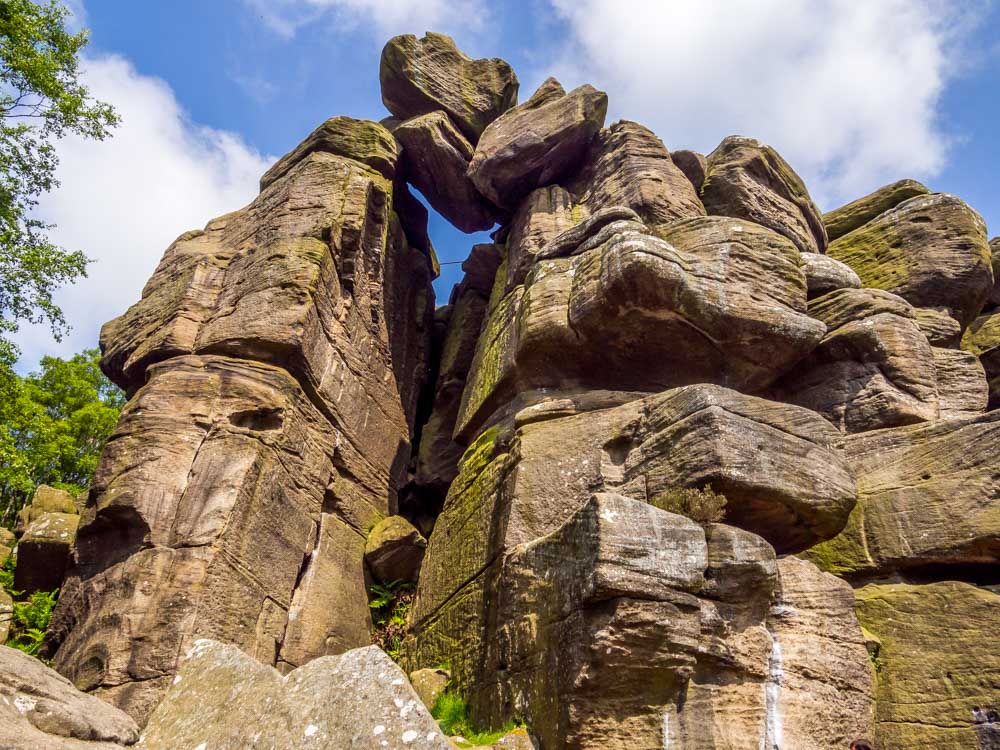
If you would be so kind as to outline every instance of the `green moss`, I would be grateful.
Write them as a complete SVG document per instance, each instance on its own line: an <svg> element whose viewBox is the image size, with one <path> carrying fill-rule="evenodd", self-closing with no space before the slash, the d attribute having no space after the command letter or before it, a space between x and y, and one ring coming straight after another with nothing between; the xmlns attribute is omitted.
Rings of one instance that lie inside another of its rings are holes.
<svg viewBox="0 0 1000 750"><path fill-rule="evenodd" d="M448 736L461 736L467 743L458 743L459 747L491 746L504 736L518 727L517 723L509 722L499 729L480 730L472 725L468 715L468 705L464 698L458 694L450 691L444 691L437 699L432 709L432 715L438 723L443 733Z"/></svg>

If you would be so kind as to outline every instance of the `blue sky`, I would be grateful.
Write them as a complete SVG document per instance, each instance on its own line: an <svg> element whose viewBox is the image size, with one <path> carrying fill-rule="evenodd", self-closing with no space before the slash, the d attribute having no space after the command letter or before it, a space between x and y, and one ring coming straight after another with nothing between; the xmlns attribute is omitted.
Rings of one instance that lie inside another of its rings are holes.
<svg viewBox="0 0 1000 750"><path fill-rule="evenodd" d="M56 223L55 239L94 258L89 278L59 294L74 331L59 344L42 328L25 327L17 338L24 354L19 368L32 369L43 354L66 355L95 343L100 325L134 302L164 249L176 235L251 200L259 174L323 120L337 114L379 119L385 115L377 85L381 45L393 34L437 30L452 34L469 55L505 57L519 73L522 100L547 76L554 73L567 87L589 82L609 92L609 122L624 117L648 124L669 147L710 151L726 134L739 133L769 141L800 173L824 211L893 180L913 176L935 189L960 195L984 215L992 235L1000 233L1000 11L994 2L949 3L938 0L706 0L699 2L624 0L153 0L75 0L77 19L93 31L84 73L95 92L117 105L125 121L114 138L99 144L68 140L60 146L62 187L40 205L41 216ZM430 231L441 261L460 261L483 235L463 235L433 215ZM435 288L441 305L461 271L447 265Z"/></svg>

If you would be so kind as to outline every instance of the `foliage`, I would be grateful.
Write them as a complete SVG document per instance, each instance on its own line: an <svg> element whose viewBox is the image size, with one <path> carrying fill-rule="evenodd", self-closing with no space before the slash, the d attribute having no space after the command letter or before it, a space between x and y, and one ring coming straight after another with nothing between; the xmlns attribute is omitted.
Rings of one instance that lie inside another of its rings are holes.
<svg viewBox="0 0 1000 750"><path fill-rule="evenodd" d="M40 371L22 378L14 374L0 385L6 391L0 398L0 525L12 525L18 511L30 498L36 486L45 483L77 494L88 486L104 443L113 430L124 402L124 395L101 372L98 365L99 351L92 348L65 360L54 357L42 358Z"/></svg>
<svg viewBox="0 0 1000 750"><path fill-rule="evenodd" d="M111 105L94 100L79 79L79 54L88 41L88 32L70 33L65 26L70 12L56 0L35 3L31 0L1 0L0 5L0 359L11 359L14 348L4 337L17 329L18 321L47 322L57 339L67 327L61 311L51 297L58 287L86 274L87 259L80 250L67 251L49 242L46 232L52 227L34 215L39 196L59 185L54 175L58 162L53 140L71 134L87 138L104 139L119 121Z"/></svg>
<svg viewBox="0 0 1000 750"><path fill-rule="evenodd" d="M33 656L37 656L43 644L45 633L51 618L52 611L56 603L58 590L48 592L38 591L21 600L21 592L12 591L14 557L10 557L4 562L0 578L0 584L14 600L12 621L8 639L4 645L15 648Z"/></svg>
<svg viewBox="0 0 1000 750"><path fill-rule="evenodd" d="M712 523L721 521L725 515L725 508L727 501L724 495L714 492L708 484L701 489L693 488L674 489L661 493L650 500L651 504L660 509L685 516L700 524Z"/></svg>
<svg viewBox="0 0 1000 750"><path fill-rule="evenodd" d="M445 691L439 695L435 702L431 712L433 717L438 723L443 733L448 736L461 736L472 746L486 746L494 744L505 735L517 727L517 723L509 722L503 727L497 730L480 731L474 728L469 721L467 701L457 693L450 691Z"/></svg>
<svg viewBox="0 0 1000 750"><path fill-rule="evenodd" d="M406 619L412 604L415 594L412 584L399 581L386 584L373 584L369 591L370 597L369 606L372 611L373 629L373 642L381 648L395 661L399 659L401 643L406 633Z"/></svg>

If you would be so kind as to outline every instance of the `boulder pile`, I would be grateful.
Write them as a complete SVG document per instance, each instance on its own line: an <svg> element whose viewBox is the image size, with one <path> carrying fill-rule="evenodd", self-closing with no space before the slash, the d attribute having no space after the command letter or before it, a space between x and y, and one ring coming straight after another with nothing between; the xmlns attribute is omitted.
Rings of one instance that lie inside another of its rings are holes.
<svg viewBox="0 0 1000 750"><path fill-rule="evenodd" d="M384 624L382 595L409 589L395 655L435 701L445 688L466 700L471 723L487 729L517 722L538 749L835 750L865 737L879 750L1000 748L1000 411L1000 246L965 202L906 179L823 215L794 169L770 146L743 136L728 137L710 154L674 151L638 122L606 123L607 96L587 84L568 92L553 78L519 104L517 78L506 61L468 58L446 35L390 39L381 60L382 98L391 115L380 123L332 117L266 173L255 201L175 240L134 306L102 329L103 368L130 396L88 494L47 645L57 671L146 725L145 747L448 747L398 668L368 643ZM448 305L435 309L431 284L437 269L424 210L407 185L464 232L496 227L491 242L473 246ZM350 676L360 672L393 689L394 713Z"/></svg>

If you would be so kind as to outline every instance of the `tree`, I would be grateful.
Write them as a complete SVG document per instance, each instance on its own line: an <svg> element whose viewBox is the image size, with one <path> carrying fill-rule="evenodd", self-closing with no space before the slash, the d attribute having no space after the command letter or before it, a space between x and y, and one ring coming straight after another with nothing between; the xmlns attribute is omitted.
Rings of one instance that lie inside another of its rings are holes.
<svg viewBox="0 0 1000 750"><path fill-rule="evenodd" d="M17 330L19 322L47 323L58 340L67 327L61 311L52 299L55 289L86 274L87 257L79 250L66 251L47 240L47 231L52 227L33 214L40 196L58 185L54 175L58 161L53 141L69 133L102 140L119 121L111 105L94 100L79 79L79 53L89 40L86 30L72 35L65 26L70 12L56 0L38 3L29 0L0 0L0 369L17 354L6 336Z"/></svg>
<svg viewBox="0 0 1000 750"><path fill-rule="evenodd" d="M22 378L15 375L8 382L8 397L0 401L0 525L10 525L37 485L44 483L78 493L88 486L106 439L112 432L125 401L124 394L105 377L98 367L99 351L91 348L67 360L54 357L42 358L40 372Z"/></svg>

